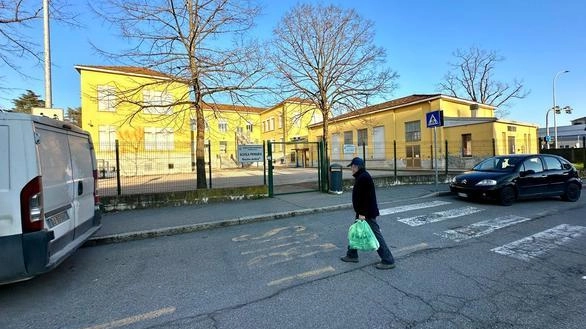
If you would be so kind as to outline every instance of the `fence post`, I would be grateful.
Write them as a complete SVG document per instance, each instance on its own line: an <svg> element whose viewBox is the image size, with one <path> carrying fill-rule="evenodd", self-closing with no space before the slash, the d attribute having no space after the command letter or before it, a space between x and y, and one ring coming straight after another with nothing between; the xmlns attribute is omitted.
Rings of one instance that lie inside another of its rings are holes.
<svg viewBox="0 0 586 329"><path fill-rule="evenodd" d="M448 177L448 158L448 140L445 140L445 171L446 181Z"/></svg>
<svg viewBox="0 0 586 329"><path fill-rule="evenodd" d="M211 190L212 186L212 168L211 164L212 160L211 153L211 139L208 143L208 157L209 161L208 162L209 180L209 187Z"/></svg>
<svg viewBox="0 0 586 329"><path fill-rule="evenodd" d="M435 146L431 145L430 146L431 163L431 169L434 169L434 151L433 147Z"/></svg>
<svg viewBox="0 0 586 329"><path fill-rule="evenodd" d="M266 165L266 157L263 157L263 185L267 186L267 182ZM263 155L267 154L266 153L266 141L263 140Z"/></svg>
<svg viewBox="0 0 586 329"><path fill-rule="evenodd" d="M492 140L492 146L493 156L496 156L496 141L494 137Z"/></svg>
<svg viewBox="0 0 586 329"><path fill-rule="evenodd" d="M274 196L273 185L273 174L272 153L272 145L270 140L268 140L267 143L267 151L268 168L268 196L272 198Z"/></svg>
<svg viewBox="0 0 586 329"><path fill-rule="evenodd" d="M120 165L119 146L119 142L117 138L115 141L115 151L116 161L116 165L117 171L116 169L117 185L117 195L120 196L121 194L121 190L120 171Z"/></svg>
<svg viewBox="0 0 586 329"><path fill-rule="evenodd" d="M394 140L393 143L393 149L394 171L394 175L395 183L397 180L397 149L396 140Z"/></svg>
<svg viewBox="0 0 586 329"><path fill-rule="evenodd" d="M364 142L362 145L362 158L364 161L365 169L366 167L366 145Z"/></svg>

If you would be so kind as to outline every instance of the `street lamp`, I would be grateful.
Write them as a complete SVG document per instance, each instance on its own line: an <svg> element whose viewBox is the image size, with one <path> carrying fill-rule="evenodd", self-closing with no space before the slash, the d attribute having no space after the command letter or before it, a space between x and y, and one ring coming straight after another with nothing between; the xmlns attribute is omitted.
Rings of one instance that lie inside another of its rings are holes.
<svg viewBox="0 0 586 329"><path fill-rule="evenodd" d="M550 108L546 113L546 134L545 139L547 147L547 149L550 149L550 141L549 125L548 120L549 114L552 110L556 110L555 106L554 108Z"/></svg>
<svg viewBox="0 0 586 329"><path fill-rule="evenodd" d="M555 94L556 86L556 81L560 74L567 73L570 71L568 70L564 70L556 73L553 80L553 101L554 117L554 146L557 150L558 146L557 129L557 125L556 114L560 110L556 108L556 92Z"/></svg>

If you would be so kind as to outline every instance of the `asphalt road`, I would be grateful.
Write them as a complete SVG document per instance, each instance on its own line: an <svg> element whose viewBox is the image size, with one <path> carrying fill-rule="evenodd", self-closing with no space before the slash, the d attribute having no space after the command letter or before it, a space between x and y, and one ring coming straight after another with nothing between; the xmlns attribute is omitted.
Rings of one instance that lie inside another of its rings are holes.
<svg viewBox="0 0 586 329"><path fill-rule="evenodd" d="M346 249L346 232L353 219L350 209L152 239L80 249L54 271L29 281L0 287L0 329L27 328L95 329L112 328L568 328L583 328L586 321L586 239L585 198L574 204L557 199L519 202L508 208L488 203L472 203L445 196L396 203L390 202L379 205L382 213L379 222L397 260L397 268L386 271L376 270L372 265L379 259L374 252L360 254L360 264L349 264L338 261Z"/></svg>

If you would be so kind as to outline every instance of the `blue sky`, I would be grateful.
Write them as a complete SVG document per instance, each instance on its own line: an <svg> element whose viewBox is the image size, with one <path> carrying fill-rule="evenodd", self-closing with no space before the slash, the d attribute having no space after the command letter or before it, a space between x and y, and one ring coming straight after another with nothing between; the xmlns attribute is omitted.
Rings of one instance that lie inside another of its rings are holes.
<svg viewBox="0 0 586 329"><path fill-rule="evenodd" d="M378 1L372 0L321 1L322 4L332 4L355 8L359 14L375 23L376 43L387 50L387 64L400 74L399 87L386 100L414 94L437 93L436 87L449 68L448 63L454 61L453 53L457 48L465 50L472 46L496 52L506 59L495 68L496 80L510 83L515 79L521 79L530 93L524 100L514 100L507 109L510 114L504 119L533 123L544 128L546 112L553 105L553 82L555 74L563 69L571 72L559 76L556 83L557 105L573 107L573 113L557 115L558 126L570 124L570 120L586 116L586 0L500 0L482 1L460 0L394 0ZM79 77L74 65L109 65L90 46L90 41L104 48L120 48L125 46L125 41L117 37L111 27L92 17L82 1L72 1L82 13L80 17L84 27L74 28L53 23L51 27L53 102L54 108L80 107ZM26 79L2 66L0 86L11 88L0 93L0 107L12 108L12 101L29 89L44 97L43 67L25 59L18 63L29 74L39 79ZM270 38L272 29L284 14L299 1L279 0L264 2L264 14L258 18L254 36L260 39ZM38 38L38 43L42 45L42 25L38 24L28 31L32 38ZM549 123L552 128L553 119L550 113Z"/></svg>

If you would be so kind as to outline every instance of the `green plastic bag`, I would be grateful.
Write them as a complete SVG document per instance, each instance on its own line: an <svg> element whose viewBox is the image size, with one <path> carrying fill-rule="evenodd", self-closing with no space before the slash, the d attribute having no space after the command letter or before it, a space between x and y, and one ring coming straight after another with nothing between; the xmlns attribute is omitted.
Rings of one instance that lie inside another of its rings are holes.
<svg viewBox="0 0 586 329"><path fill-rule="evenodd" d="M380 245L368 223L364 220L360 219L354 222L350 227L348 233L349 246L351 249L355 249L363 251L373 251L378 249Z"/></svg>

